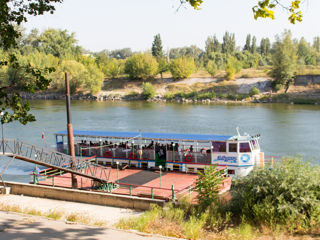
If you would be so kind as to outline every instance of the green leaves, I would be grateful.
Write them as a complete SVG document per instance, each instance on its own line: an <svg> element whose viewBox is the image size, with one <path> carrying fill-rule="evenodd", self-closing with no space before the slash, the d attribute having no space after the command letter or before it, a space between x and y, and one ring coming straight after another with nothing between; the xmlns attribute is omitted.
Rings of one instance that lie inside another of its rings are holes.
<svg viewBox="0 0 320 240"><path fill-rule="evenodd" d="M308 163L301 160L299 157L291 158L275 168L271 169L258 170L253 172L248 176L244 178L238 179L233 182L231 191L232 195L232 203L233 211L236 216L244 216L247 220L256 224L268 225L270 227L274 227L278 224L284 225L294 230L313 227L320 223L319 208L320 210L320 194L319 190L320 170L319 166L312 166Z"/></svg>
<svg viewBox="0 0 320 240"><path fill-rule="evenodd" d="M279 6L285 9L289 12L290 15L288 19L293 25L294 23L295 25L296 21L302 22L302 12L299 10L301 1L299 0L292 0L290 5L288 6L283 5L280 0L276 0L271 2L270 0L261 0L263 1L259 1L257 5L252 8L252 10L254 14L254 19L263 18L268 18L275 19L274 13L275 7Z"/></svg>
<svg viewBox="0 0 320 240"><path fill-rule="evenodd" d="M199 176L196 182L195 190L198 194L197 198L200 206L204 209L211 206L218 199L218 195L221 184L223 180L223 175L226 171L223 169L217 169L217 167L212 165L208 167L204 168L204 172L203 173L199 172L198 174Z"/></svg>

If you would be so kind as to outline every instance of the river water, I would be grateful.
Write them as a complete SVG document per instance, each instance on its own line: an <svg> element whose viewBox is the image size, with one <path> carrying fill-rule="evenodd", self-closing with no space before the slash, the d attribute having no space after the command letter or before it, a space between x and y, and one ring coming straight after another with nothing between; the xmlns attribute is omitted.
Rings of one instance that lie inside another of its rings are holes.
<svg viewBox="0 0 320 240"><path fill-rule="evenodd" d="M252 135L261 134L260 146L266 155L285 156L301 155L312 162L320 163L320 106L310 105L266 104L213 104L207 105L197 104L131 102L105 102L73 101L71 105L73 128L79 130L133 131L154 132L190 133L209 134L235 135L237 125L241 133L246 132ZM31 101L32 113L36 116L37 121L24 126L16 122L4 125L4 138L18 138L34 144L54 147L55 141L54 132L66 129L66 113L64 101ZM5 179L15 181L26 182L30 180L29 173L33 170L33 165L21 161L15 160L6 172ZM8 160L0 159L1 163L0 168ZM40 137L43 131L45 135L45 141Z"/></svg>

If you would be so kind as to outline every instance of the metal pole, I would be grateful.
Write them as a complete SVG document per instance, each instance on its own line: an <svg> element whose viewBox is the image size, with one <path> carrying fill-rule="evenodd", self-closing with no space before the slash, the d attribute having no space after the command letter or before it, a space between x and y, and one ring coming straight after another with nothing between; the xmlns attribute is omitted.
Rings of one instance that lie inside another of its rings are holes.
<svg viewBox="0 0 320 240"><path fill-rule="evenodd" d="M160 172L160 189L162 185L161 178L161 177L162 173L161 175L162 171L161 173L162 165L159 166Z"/></svg>
<svg viewBox="0 0 320 240"><path fill-rule="evenodd" d="M117 168L117 184L119 181L119 162L116 162Z"/></svg>
<svg viewBox="0 0 320 240"><path fill-rule="evenodd" d="M3 120L2 122L4 113L2 111L0 115L1 115L1 121L2 135L2 142L3 156L5 152L4 149L4 137L3 124Z"/></svg>
<svg viewBox="0 0 320 240"><path fill-rule="evenodd" d="M68 137L69 155L73 156L72 157L71 166L72 170L76 171L75 156L74 143L73 130L71 121L70 106L70 94L69 81L68 74L66 71L65 76L66 94L66 98L67 118L67 125ZM77 180L76 175L72 174L71 173L72 183L72 188L77 188Z"/></svg>

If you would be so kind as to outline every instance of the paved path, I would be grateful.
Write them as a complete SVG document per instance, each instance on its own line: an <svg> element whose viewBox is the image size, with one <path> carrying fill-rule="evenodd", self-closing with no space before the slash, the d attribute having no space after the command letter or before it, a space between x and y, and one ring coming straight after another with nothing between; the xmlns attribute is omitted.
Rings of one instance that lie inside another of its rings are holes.
<svg viewBox="0 0 320 240"><path fill-rule="evenodd" d="M94 240L98 239L109 240L164 240L168 238L158 236L144 235L123 231L106 228L100 228L77 224L68 224L62 221L55 221L40 217L11 213L0 211L0 239L3 240L40 240L55 239L59 240L63 239L66 240L71 239L84 240Z"/></svg>

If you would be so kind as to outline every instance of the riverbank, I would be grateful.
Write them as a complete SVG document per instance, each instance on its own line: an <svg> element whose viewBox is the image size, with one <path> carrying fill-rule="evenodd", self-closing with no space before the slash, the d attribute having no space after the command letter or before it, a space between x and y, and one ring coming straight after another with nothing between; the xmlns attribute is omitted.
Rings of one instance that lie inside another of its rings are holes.
<svg viewBox="0 0 320 240"><path fill-rule="evenodd" d="M191 78L182 80L164 79L158 79L151 82L154 89L154 93L152 97L147 98L143 92L142 81L136 80L122 79L106 80L103 90L94 96L88 93L78 93L70 95L72 100L107 101L140 101L163 102L194 103L275 103L302 104L320 104L320 85L315 78L303 76L297 79L294 85L290 86L289 91L285 94L283 89L276 93L272 92L271 85L271 79L263 77L251 78L240 78L231 81L215 78ZM65 93L47 91L34 94L28 93L21 93L22 98L28 100L65 100Z"/></svg>

